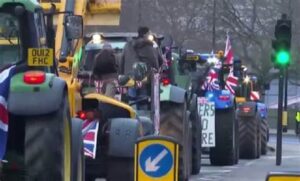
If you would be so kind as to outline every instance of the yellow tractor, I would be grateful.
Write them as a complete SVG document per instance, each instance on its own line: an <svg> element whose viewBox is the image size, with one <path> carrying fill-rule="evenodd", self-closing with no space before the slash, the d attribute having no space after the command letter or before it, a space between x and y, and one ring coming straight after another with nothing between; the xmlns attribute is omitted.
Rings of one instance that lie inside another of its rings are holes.
<svg viewBox="0 0 300 181"><path fill-rule="evenodd" d="M56 48L55 56L57 60L57 68L59 76L67 82L69 95L70 109L73 116L76 116L77 112L81 110L82 104L81 97L79 93L80 83L77 79L78 70L80 61L81 61L83 52L82 47L84 44L83 37L75 41L67 38L66 35L69 33L65 31L64 26L66 19L66 14L60 13L53 17L55 26L56 24L55 39L55 50ZM106 25L119 25L120 16L121 8L121 0L51 0L38 0L45 11L50 10L54 5L58 11L65 12L76 15L79 15L83 17L83 25L84 23L83 31L88 31L89 28L97 26Z"/></svg>
<svg viewBox="0 0 300 181"><path fill-rule="evenodd" d="M86 180L92 180L96 178L105 178L112 181L127 180L133 180L134 176L133 170L134 166L133 162L134 150L134 145L138 137L145 135L144 125L151 127L150 119L137 117L135 110L128 105L109 97L94 91L85 93L81 91L88 87L90 88L94 86L94 80L91 84L85 85L85 75L80 69L81 61L86 59L84 49L84 38L75 41L67 39L66 36L68 34L63 27L65 21L66 15L62 14L58 14L54 20L57 24L55 47L57 51L55 55L58 63L57 68L59 76L67 82L69 94L70 109L73 115L85 120L85 112L96 109L101 112L101 121L99 130L97 136L97 146L96 157L93 159L86 156ZM91 27L102 25L118 25L121 8L121 0L115 0L89 1L87 0L58 0L54 5L61 11L72 13L83 16L84 31L86 31ZM51 9L51 5L50 1L41 0L42 5L45 10Z"/></svg>

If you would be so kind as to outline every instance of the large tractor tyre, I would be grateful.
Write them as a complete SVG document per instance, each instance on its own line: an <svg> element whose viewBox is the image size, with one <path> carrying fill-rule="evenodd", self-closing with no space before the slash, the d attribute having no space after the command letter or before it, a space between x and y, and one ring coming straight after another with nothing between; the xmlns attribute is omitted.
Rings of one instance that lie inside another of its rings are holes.
<svg viewBox="0 0 300 181"><path fill-rule="evenodd" d="M182 181L188 180L191 170L190 171L191 164L190 159L191 161L191 147L189 121L188 116L187 107L186 103L178 104L179 103L166 102L162 102L161 105L160 134L163 135L170 136L176 139L181 146L179 147L181 147L179 155L179 180Z"/></svg>
<svg viewBox="0 0 300 181"><path fill-rule="evenodd" d="M134 147L137 140L140 136L140 130L141 124L137 120L125 118L115 118L111 119L109 127L109 141L107 168L107 174L106 181L134 181Z"/></svg>
<svg viewBox="0 0 300 181"><path fill-rule="evenodd" d="M25 118L25 164L28 171L28 176L29 180L49 180L64 181L70 180L71 176L71 121L67 97L64 97L59 110L47 115L31 116Z"/></svg>
<svg viewBox="0 0 300 181"><path fill-rule="evenodd" d="M256 116L253 116L249 117L239 117L239 142L240 158L245 159L254 159L258 157L258 145L259 147L258 140L259 140L258 133L258 121Z"/></svg>
<svg viewBox="0 0 300 181"><path fill-rule="evenodd" d="M239 119L237 119L236 115L235 118L235 135L236 143L235 150L236 148L235 153L235 157L234 164L238 164L239 162L240 155L239 146Z"/></svg>
<svg viewBox="0 0 300 181"><path fill-rule="evenodd" d="M261 132L261 120L257 114L257 121L258 125L257 132L257 157L255 158L260 158L261 154L261 146L262 148L261 139L262 141Z"/></svg>
<svg viewBox="0 0 300 181"><path fill-rule="evenodd" d="M85 165L84 150L83 145L82 126L82 121L78 119L72 119L72 179L70 180L75 181L83 181L85 176Z"/></svg>
<svg viewBox="0 0 300 181"><path fill-rule="evenodd" d="M150 118L142 116L140 116L139 119L143 128L143 134L144 136L153 135L154 133L155 132L153 123Z"/></svg>
<svg viewBox="0 0 300 181"><path fill-rule="evenodd" d="M216 135L216 143L215 147L210 149L210 161L212 165L234 165L237 161L237 157L238 155L236 146L238 146L238 142L236 134L236 125L237 127L235 116L235 112L234 108L228 108L230 109L222 110L216 110L215 118L216 122L215 121Z"/></svg>
<svg viewBox="0 0 300 181"><path fill-rule="evenodd" d="M199 174L201 167L201 157L202 153L201 148L202 150L201 144L202 132L201 119L198 113L197 109L196 109L191 113L192 129L192 171L192 175L196 175Z"/></svg>
<svg viewBox="0 0 300 181"><path fill-rule="evenodd" d="M268 123L266 119L263 119L261 122L261 153L262 155L266 155L267 153L267 151L268 147L267 149L268 135Z"/></svg>

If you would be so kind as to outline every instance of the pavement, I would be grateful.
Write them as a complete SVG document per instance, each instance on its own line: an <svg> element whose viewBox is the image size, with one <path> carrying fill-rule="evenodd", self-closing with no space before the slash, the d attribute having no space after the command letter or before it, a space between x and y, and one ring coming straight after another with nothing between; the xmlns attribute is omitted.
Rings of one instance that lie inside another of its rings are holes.
<svg viewBox="0 0 300 181"><path fill-rule="evenodd" d="M295 135L295 130L289 129L290 130L286 130L288 131L286 132L281 133L284 135L282 136L287 135ZM276 129L270 129L269 132L270 134L275 135L276 135L277 131Z"/></svg>

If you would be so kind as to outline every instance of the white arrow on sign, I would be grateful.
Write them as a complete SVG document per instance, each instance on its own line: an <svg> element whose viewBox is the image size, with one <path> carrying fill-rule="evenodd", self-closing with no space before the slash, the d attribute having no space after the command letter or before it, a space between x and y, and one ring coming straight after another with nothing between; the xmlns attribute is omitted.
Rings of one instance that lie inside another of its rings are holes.
<svg viewBox="0 0 300 181"><path fill-rule="evenodd" d="M146 160L145 167L145 171L148 172L156 172L160 167L156 165L168 154L168 152L165 148L159 155L152 160L151 161L151 157L150 157Z"/></svg>

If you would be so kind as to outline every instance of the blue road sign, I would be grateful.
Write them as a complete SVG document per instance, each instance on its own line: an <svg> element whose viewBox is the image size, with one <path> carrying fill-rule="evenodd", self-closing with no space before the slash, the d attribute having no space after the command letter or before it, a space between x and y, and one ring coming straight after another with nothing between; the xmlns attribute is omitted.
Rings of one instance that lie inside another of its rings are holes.
<svg viewBox="0 0 300 181"><path fill-rule="evenodd" d="M169 172L173 165L173 157L169 149L165 146L161 144L151 144L142 151L140 155L139 163L142 169L148 176L155 177L161 177L165 175Z"/></svg>

